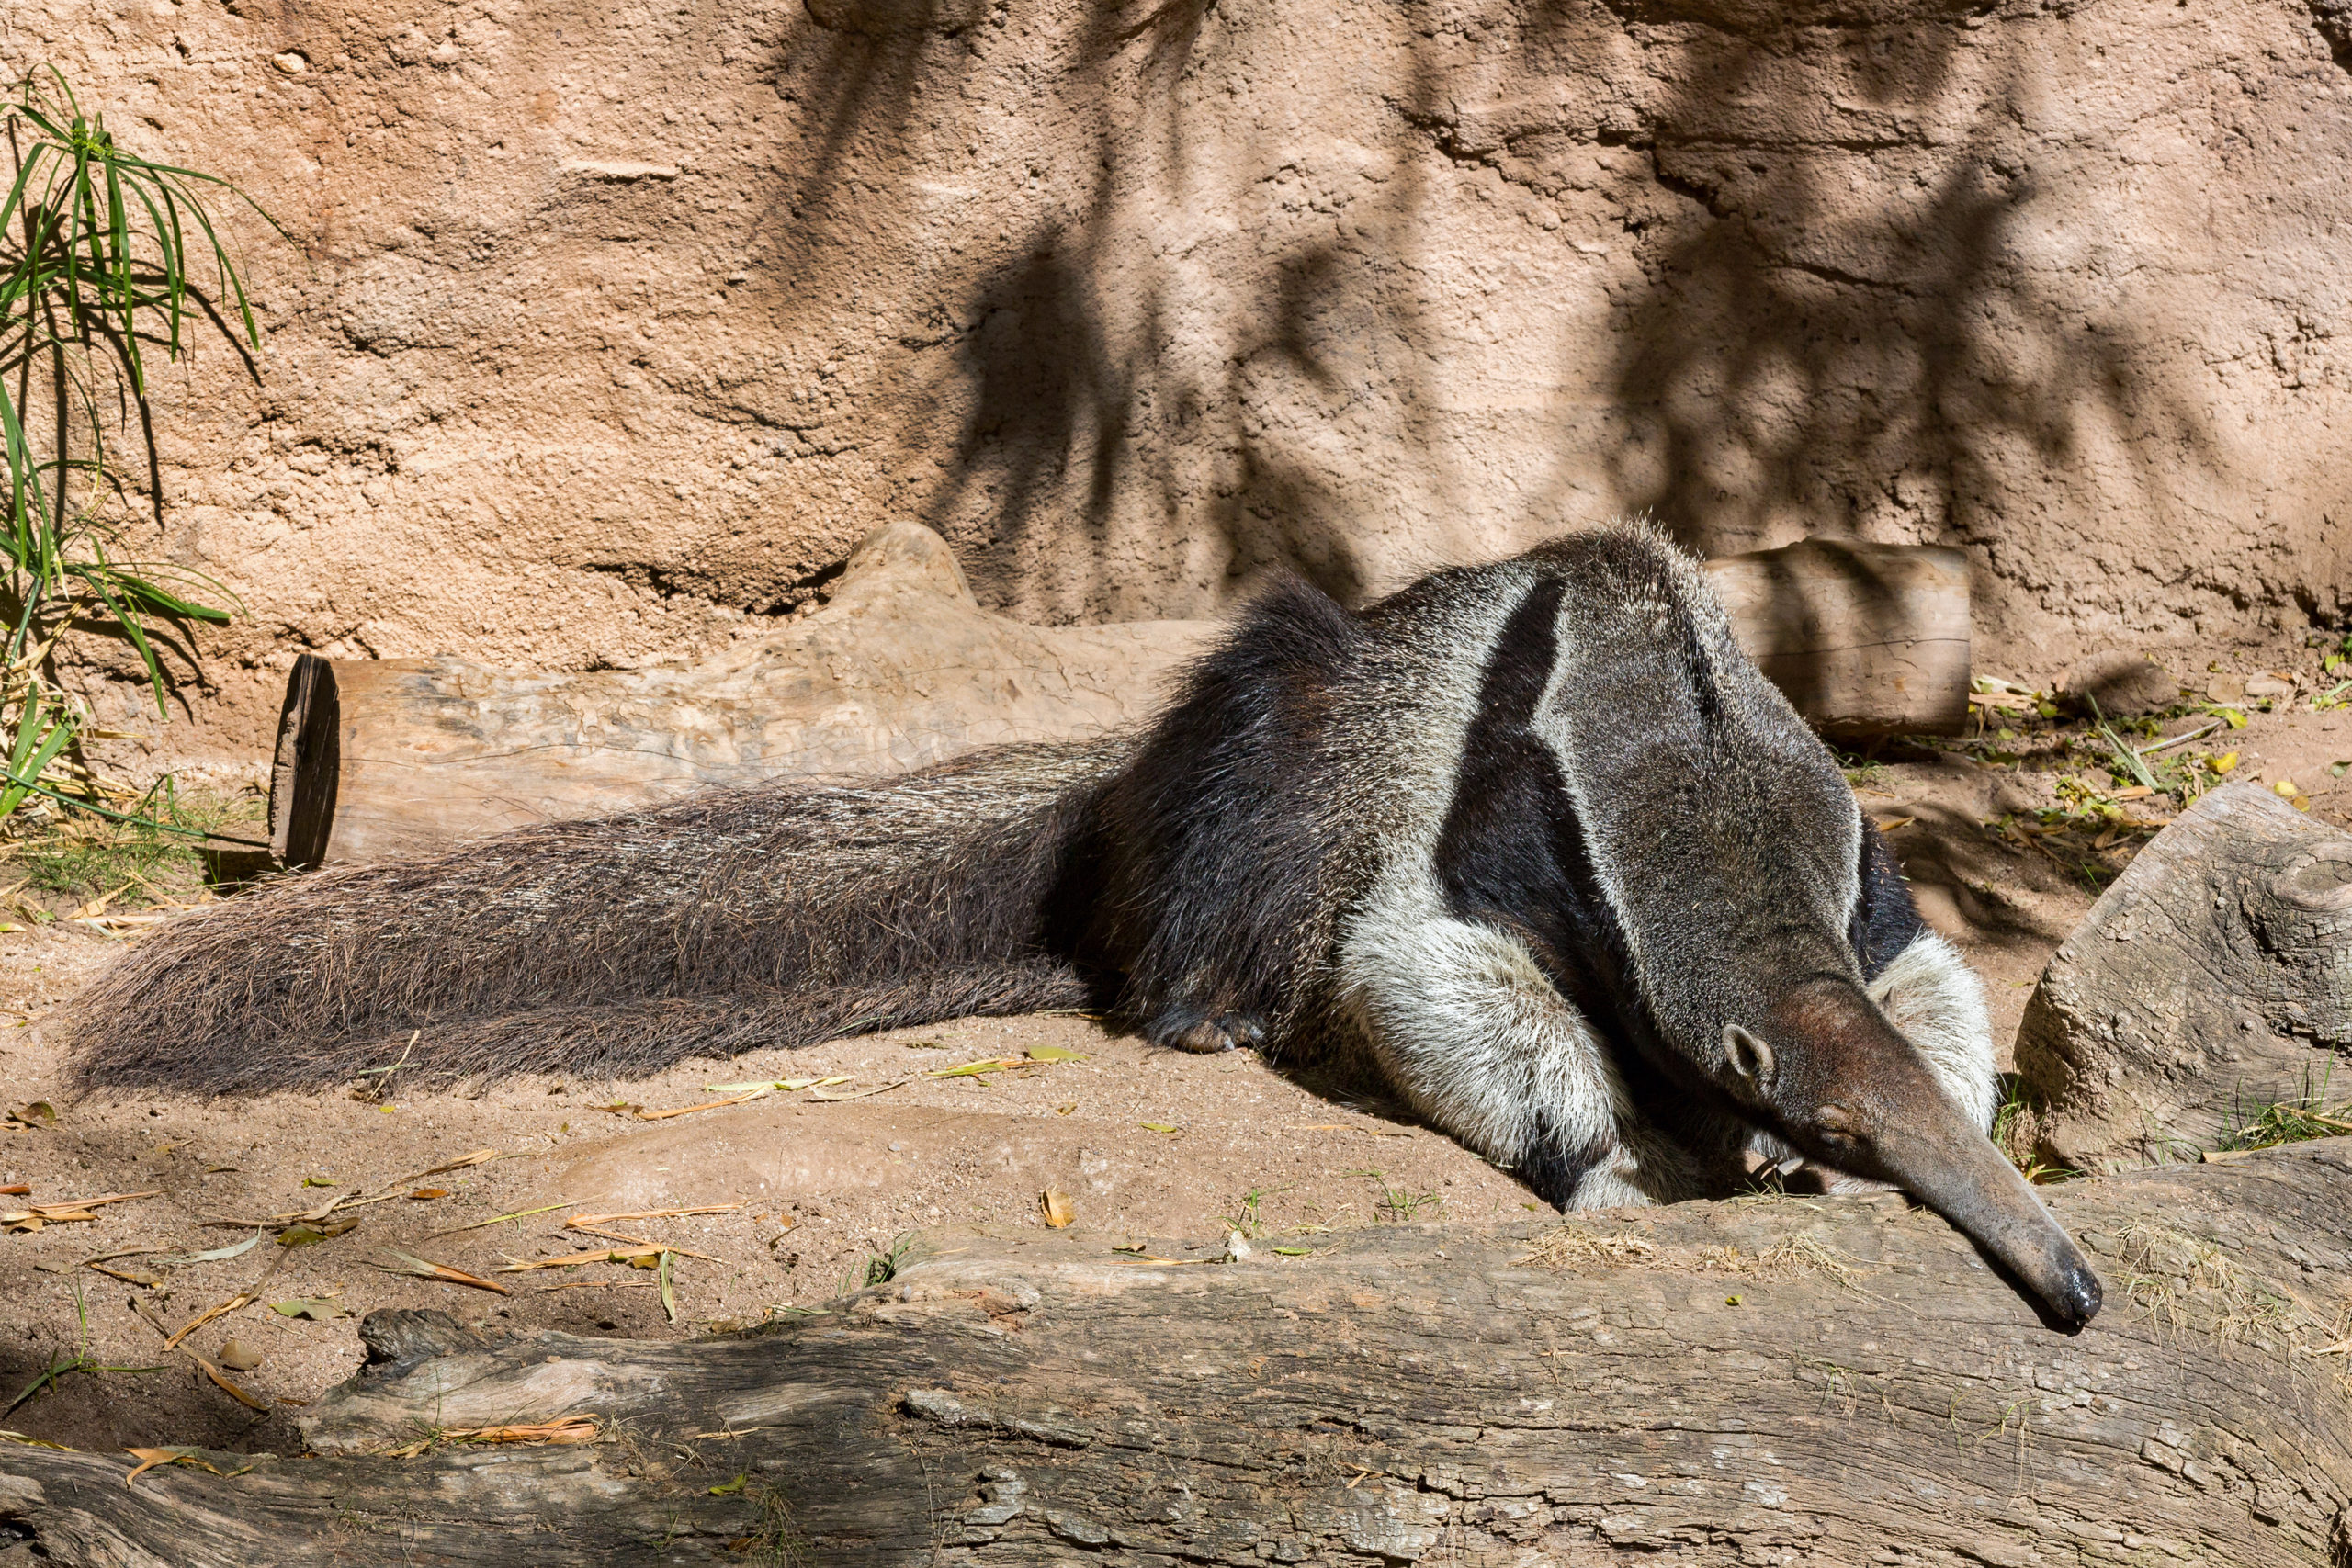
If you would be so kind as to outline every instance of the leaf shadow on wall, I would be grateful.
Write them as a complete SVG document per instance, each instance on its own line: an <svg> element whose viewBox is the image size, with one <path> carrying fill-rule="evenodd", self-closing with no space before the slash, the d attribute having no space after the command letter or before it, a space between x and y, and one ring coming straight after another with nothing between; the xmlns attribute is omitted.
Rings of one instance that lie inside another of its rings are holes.
<svg viewBox="0 0 2352 1568"><path fill-rule="evenodd" d="M1960 28L1911 29L1895 48L1867 28L1844 41L1874 70L1857 73L1873 102L1906 129L1882 144L1738 145L1725 104L1747 113L1790 74L1763 73L1759 45L1708 39L1702 70L1679 73L1709 84L1662 111L1651 150L1657 180L1689 198L1693 214L1656 244L1644 286L1625 311L1610 386L1634 434L1610 464L1620 495L1702 554L1738 552L1798 532L1987 546L2015 532L2018 504L2082 494L2089 486L2128 483L2161 513L2179 513L2182 468L2217 474L2221 457L2201 416L2146 367L2148 351L2129 325L2047 295L2019 249L2043 194L2003 131L2019 123L2016 62L1984 100L1958 149L1937 144L1917 127L1939 115Z"/></svg>

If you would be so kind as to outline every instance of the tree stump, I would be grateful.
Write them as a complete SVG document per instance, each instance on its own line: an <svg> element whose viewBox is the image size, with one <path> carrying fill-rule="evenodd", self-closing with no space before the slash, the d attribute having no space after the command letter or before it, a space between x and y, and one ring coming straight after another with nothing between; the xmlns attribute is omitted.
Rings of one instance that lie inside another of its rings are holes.
<svg viewBox="0 0 2352 1568"><path fill-rule="evenodd" d="M2030 1134L2042 1157L2084 1171L2197 1156L2218 1143L2240 1113L2316 1092L2331 1081L2340 1094L2352 1089L2352 836L2298 811L2267 789L2249 783L2226 785L2203 796L2143 849L2054 955L2028 1005L2017 1043L2017 1067L2038 1108Z"/></svg>
<svg viewBox="0 0 2352 1568"><path fill-rule="evenodd" d="M294 867L379 861L537 822L656 803L693 789L789 775L881 775L1008 740L1075 739L1143 722L1158 710L1171 674L1216 635L1213 622L1162 622L1075 627L1033 627L981 610L943 540L916 525L881 528L854 552L826 608L699 667L556 675L513 675L446 657L334 663L306 656L290 674L273 773L270 830L277 857ZM1837 736L1958 728L1966 716L1969 598L1964 556L1951 549L1809 542L1707 564L1744 645L1811 720Z"/></svg>
<svg viewBox="0 0 2352 1568"><path fill-rule="evenodd" d="M1407 1224L1304 1238L1298 1257L1260 1244L1247 1258L1076 1232L932 1233L881 1287L739 1337L665 1344L481 1332L437 1313L376 1313L365 1324L373 1362L311 1413L311 1457L288 1461L208 1453L124 1483L128 1458L0 1446L0 1516L31 1530L47 1561L121 1568L270 1564L821 1563L832 1568L930 1565L1376 1563L2084 1563L2342 1564L2352 1540L2352 1419L2342 1317L2352 1293L2352 1142L2272 1150L2241 1162L2137 1172L2047 1189L2052 1208L2102 1263L2109 1304L2079 1334L2058 1334L1949 1225L1895 1196L1754 1199L1577 1216L1501 1233ZM489 1446L435 1433L593 1416L599 1436L577 1446Z"/></svg>

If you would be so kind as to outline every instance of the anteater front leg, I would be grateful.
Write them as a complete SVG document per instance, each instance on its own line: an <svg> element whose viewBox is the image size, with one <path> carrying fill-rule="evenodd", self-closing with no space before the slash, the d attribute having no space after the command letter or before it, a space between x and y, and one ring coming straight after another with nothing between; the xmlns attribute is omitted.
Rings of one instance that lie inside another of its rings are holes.
<svg viewBox="0 0 2352 1568"><path fill-rule="evenodd" d="M1621 1122L1623 1098L1600 1043L1583 1016L1561 996L1523 943L1495 929L1435 914L1402 917L1374 913L1362 919L1342 943L1341 1002L1375 1065L1420 1114L1475 1150L1513 1168L1541 1196L1562 1209L1646 1203L1657 1194L1635 1153L1650 1140L1626 1136Z"/></svg>

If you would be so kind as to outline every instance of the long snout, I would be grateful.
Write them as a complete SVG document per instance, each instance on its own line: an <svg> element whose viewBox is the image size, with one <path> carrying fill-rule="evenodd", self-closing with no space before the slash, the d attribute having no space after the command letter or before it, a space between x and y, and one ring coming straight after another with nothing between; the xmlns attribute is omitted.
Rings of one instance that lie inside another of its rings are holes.
<svg viewBox="0 0 2352 1568"><path fill-rule="evenodd" d="M1885 1175L1989 1250L2060 1319L2075 1326L2096 1315L2102 1303L2102 1286L2081 1250L2048 1211L2027 1179L1952 1106L1936 1126L1881 1130L1871 1143Z"/></svg>

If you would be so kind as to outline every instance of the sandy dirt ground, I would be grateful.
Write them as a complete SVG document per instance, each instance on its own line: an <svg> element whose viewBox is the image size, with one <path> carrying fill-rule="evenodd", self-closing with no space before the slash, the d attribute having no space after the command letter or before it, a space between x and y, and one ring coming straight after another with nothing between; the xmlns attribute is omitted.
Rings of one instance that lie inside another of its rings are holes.
<svg viewBox="0 0 2352 1568"><path fill-rule="evenodd" d="M1080 1235L1205 1256L1238 1224L1269 1247L1307 1242L1324 1227L1523 1218L1534 1200L1511 1176L1350 1086L1299 1079L1249 1051L1207 1059L1151 1049L1078 1016L972 1021L685 1067L629 1084L533 1078L447 1092L339 1090L221 1100L70 1096L52 1010L131 941L61 922L0 938L0 1109L51 1101L55 1123L8 1122L0 1141L1 1209L116 1193L147 1194L92 1210L95 1218L0 1235L0 1401L77 1357L113 1370L66 1371L0 1421L0 1428L79 1448L183 1445L298 1453L297 1416L360 1361L356 1315L381 1306L437 1306L469 1319L651 1337L680 1337L803 1310L854 1287L908 1230L977 1222L1042 1225L1041 1193L1064 1194ZM1854 772L1859 798L1890 831L1928 919L1960 941L1984 976L2005 1046L2048 954L2140 841L2021 832L2065 774L2047 739L2026 739L2001 763L1919 750ZM2237 776L2296 780L2318 816L2344 824L2352 792L2328 770L2352 755L2352 714L2268 714L2180 750L2240 753ZM717 1099L709 1087L786 1077L848 1080L652 1122L638 1116ZM258 1225L342 1198L355 1227L302 1246L281 1246ZM602 1260L620 1235L674 1248L667 1309L658 1271ZM235 1400L164 1336L232 1302L184 1339L262 1408ZM571 1217L709 1205L716 1213L606 1221L602 1235L567 1226ZM399 1272L412 1258L500 1282L509 1294ZM1032 1053L1029 1066L945 1077L942 1069ZM521 1273L496 1269L582 1251L596 1261ZM259 1237L235 1257L188 1260ZM428 1175L481 1150L496 1157Z"/></svg>

